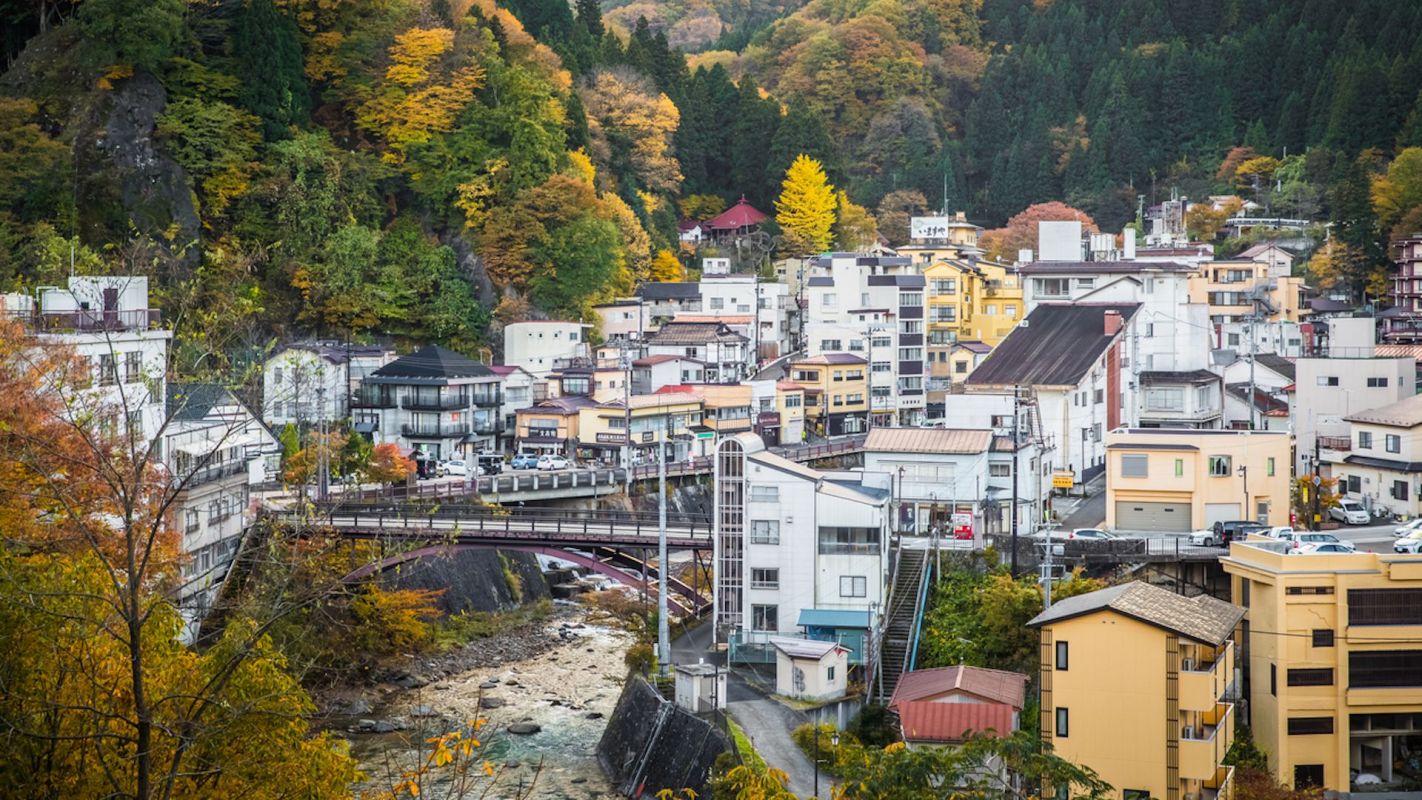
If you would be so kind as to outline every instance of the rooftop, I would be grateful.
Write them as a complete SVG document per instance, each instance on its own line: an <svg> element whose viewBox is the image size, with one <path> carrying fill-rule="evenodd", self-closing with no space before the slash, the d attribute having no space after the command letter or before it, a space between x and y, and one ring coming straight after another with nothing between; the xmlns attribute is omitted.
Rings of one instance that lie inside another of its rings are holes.
<svg viewBox="0 0 1422 800"><path fill-rule="evenodd" d="M749 204L743 195L737 203L727 210L705 222L707 228L714 231L733 230L758 224L768 219L767 215Z"/></svg>
<svg viewBox="0 0 1422 800"><path fill-rule="evenodd" d="M354 344L331 341L297 341L279 347L276 354L289 350L299 350L312 353L334 364L343 364L350 358L377 358L392 352L392 348L383 346Z"/></svg>
<svg viewBox="0 0 1422 800"><path fill-rule="evenodd" d="M1201 369L1190 371L1144 371L1140 373L1141 384L1151 385L1156 384L1176 384L1180 383L1195 384L1201 384L1214 383L1220 380L1219 376L1208 370Z"/></svg>
<svg viewBox="0 0 1422 800"><path fill-rule="evenodd" d="M772 637L769 641L776 649L792 658L820 659L837 650L848 651L843 646L835 642L829 642L778 637Z"/></svg>
<svg viewBox="0 0 1422 800"><path fill-rule="evenodd" d="M847 353L837 353L826 353L794 360L792 364L833 365L867 364L867 359Z"/></svg>
<svg viewBox="0 0 1422 800"><path fill-rule="evenodd" d="M938 743L955 743L964 741L972 734L994 733L1000 736L1010 735L1014 729L1012 707L1001 703L944 703L927 701L902 702L895 707L904 739L913 742Z"/></svg>
<svg viewBox="0 0 1422 800"><path fill-rule="evenodd" d="M1135 581L1058 601L1030 621L1028 626L1039 627L1098 612L1111 611L1206 644L1219 645L1227 640L1245 613L1245 609L1206 595L1189 598L1140 581Z"/></svg>
<svg viewBox="0 0 1422 800"><path fill-rule="evenodd" d="M428 382L437 382L460 378L479 377L489 377L495 374L490 368L461 354L437 345L427 345L419 350L391 361L373 372L367 380L377 383Z"/></svg>
<svg viewBox="0 0 1422 800"><path fill-rule="evenodd" d="M1285 401L1276 398L1265 388L1256 386L1254 390L1253 406L1258 411L1267 415L1274 415L1278 414L1287 415L1290 405ZM1241 382L1226 385L1225 390L1228 394L1248 404L1250 393L1248 383Z"/></svg>
<svg viewBox="0 0 1422 800"><path fill-rule="evenodd" d="M1121 335L1109 336L1104 334L1106 312L1115 311L1127 322L1138 312L1140 304L1043 304L1038 306L994 348L965 382L971 386L1076 386L1106 350Z"/></svg>
<svg viewBox="0 0 1422 800"><path fill-rule="evenodd" d="M1137 273L1142 272L1195 272L1196 268L1191 265L1172 261L1035 261L1022 266L1021 273L1030 275L1059 274Z"/></svg>
<svg viewBox="0 0 1422 800"><path fill-rule="evenodd" d="M1375 424L1394 427L1410 428L1422 424L1422 395L1414 395L1391 404L1376 408L1366 410L1349 415L1344 418L1348 422Z"/></svg>
<svg viewBox="0 0 1422 800"><path fill-rule="evenodd" d="M700 295L700 288L697 282L650 282L641 284L636 290L637 296L649 300L690 299L698 299Z"/></svg>
<svg viewBox="0 0 1422 800"><path fill-rule="evenodd" d="M748 341L746 337L731 330L725 323L717 321L692 322L682 321L674 321L663 324L659 330L647 339L648 344L654 346L694 346L715 343L727 343L731 344L744 343Z"/></svg>
<svg viewBox="0 0 1422 800"><path fill-rule="evenodd" d="M1274 372L1287 378L1291 381L1295 380L1295 366L1292 360L1273 353L1255 354L1254 359L1256 364L1264 366Z"/></svg>
<svg viewBox="0 0 1422 800"><path fill-rule="evenodd" d="M1024 705L1028 676L1016 672L960 665L940 668L917 670L905 673L901 676L890 701L890 707L900 703L926 699L952 691L962 691L990 702L1005 704L1020 710Z"/></svg>
<svg viewBox="0 0 1422 800"><path fill-rule="evenodd" d="M915 428L875 427L869 432L864 448L868 452L912 453L919 454L978 454L988 449L992 439L992 432L988 430L939 428L933 429Z"/></svg>

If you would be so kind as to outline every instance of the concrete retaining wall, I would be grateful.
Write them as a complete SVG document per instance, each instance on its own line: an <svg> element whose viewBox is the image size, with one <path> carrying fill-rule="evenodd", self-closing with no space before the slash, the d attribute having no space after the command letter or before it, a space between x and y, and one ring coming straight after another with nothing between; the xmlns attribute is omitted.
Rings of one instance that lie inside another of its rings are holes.
<svg viewBox="0 0 1422 800"><path fill-rule="evenodd" d="M708 783L716 756L732 747L726 736L707 719L696 716L667 701L642 677L634 675L628 679L597 748L598 759L605 773L617 788L628 797L654 797L661 789L670 789L679 794L681 789L692 789L698 796L709 797Z"/></svg>

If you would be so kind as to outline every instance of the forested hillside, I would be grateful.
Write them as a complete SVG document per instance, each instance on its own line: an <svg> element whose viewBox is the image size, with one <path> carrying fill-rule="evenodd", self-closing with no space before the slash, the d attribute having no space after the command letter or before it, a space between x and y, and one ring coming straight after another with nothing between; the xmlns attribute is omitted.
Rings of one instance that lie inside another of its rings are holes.
<svg viewBox="0 0 1422 800"><path fill-rule="evenodd" d="M71 270L151 273L178 334L177 368L185 372L218 369L289 334L433 340L474 351L490 344L490 322L541 314L586 316L591 303L628 291L637 280L670 273L679 216L708 217L742 195L768 210L795 155L809 154L851 201L877 209L879 229L892 240L903 236L908 213L944 205L993 227L1035 202L1063 199L1111 231L1175 189L1193 197L1238 189L1279 213L1332 219L1353 250L1336 257L1337 272L1359 285L1383 263L1382 240L1412 209L1404 187L1393 211L1377 214L1376 186L1401 148L1422 143L1422 4L1407 2L1084 0L686 0L664 3L582 0L60 0L0 0L7 68L0 80L0 284L11 290L59 280Z"/></svg>

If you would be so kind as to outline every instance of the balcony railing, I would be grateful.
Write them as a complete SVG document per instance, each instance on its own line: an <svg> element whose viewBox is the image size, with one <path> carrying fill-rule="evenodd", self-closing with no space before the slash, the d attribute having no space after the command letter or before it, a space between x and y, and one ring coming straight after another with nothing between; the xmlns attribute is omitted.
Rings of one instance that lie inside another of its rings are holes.
<svg viewBox="0 0 1422 800"><path fill-rule="evenodd" d="M1179 677L1179 705L1182 710L1206 712L1216 708L1219 703L1227 694L1234 677L1234 647L1232 642L1228 642L1218 652L1211 652L1206 648L1196 648L1182 662Z"/></svg>
<svg viewBox="0 0 1422 800"><path fill-rule="evenodd" d="M57 312L9 312L4 315L15 320L33 331L49 333L78 332L106 332L153 329L159 327L161 316L159 309L139 309L107 311L89 309Z"/></svg>
<svg viewBox="0 0 1422 800"><path fill-rule="evenodd" d="M1321 449L1325 449L1343 452L1347 452L1351 450L1352 442L1351 438L1346 436L1318 436L1318 442Z"/></svg>
<svg viewBox="0 0 1422 800"><path fill-rule="evenodd" d="M1233 741L1234 704L1220 704L1213 713L1202 715L1202 724L1182 727L1179 744L1179 769L1181 777L1204 781L1215 780L1224 757Z"/></svg>
<svg viewBox="0 0 1422 800"><path fill-rule="evenodd" d="M379 393L367 393L361 392L350 395L350 408L393 408L397 405L395 397L388 395L383 396Z"/></svg>
<svg viewBox="0 0 1422 800"><path fill-rule="evenodd" d="M401 408L409 410L426 410L437 411L460 410L469 408L471 398L467 395L440 395L436 396L406 395L401 402Z"/></svg>
<svg viewBox="0 0 1422 800"><path fill-rule="evenodd" d="M468 435L471 431L471 426L468 422L456 423L447 422L438 424L415 424L407 423L401 425L401 433L405 436L451 438Z"/></svg>
<svg viewBox="0 0 1422 800"><path fill-rule="evenodd" d="M174 475L175 480L182 481L184 487L190 487L218 480L245 472L247 466L246 462L238 460L200 467L188 475Z"/></svg>

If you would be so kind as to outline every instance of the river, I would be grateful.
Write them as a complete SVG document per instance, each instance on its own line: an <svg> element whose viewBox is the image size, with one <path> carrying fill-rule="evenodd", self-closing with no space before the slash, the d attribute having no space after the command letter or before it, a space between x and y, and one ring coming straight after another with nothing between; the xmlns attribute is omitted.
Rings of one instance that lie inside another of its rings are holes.
<svg viewBox="0 0 1422 800"><path fill-rule="evenodd" d="M539 636L554 644L536 655L508 660L483 659L492 663L459 670L415 690L386 685L369 695L369 712L332 720L343 729L369 728L373 720L383 728L391 724L408 726L404 731L344 733L368 780L357 792L390 788L400 774L420 759L422 742L479 716L489 721L479 737L483 744L478 753L496 769L494 790L484 795L482 782L470 797L576 800L619 797L596 763L595 748L619 695L625 673L623 655L632 640L626 632L587 623L584 608L562 605L543 622L499 635L517 637ZM530 735L518 735L505 730L513 723L532 723L542 729ZM446 797L448 783L425 789L424 797ZM479 640L467 647L479 648L489 640Z"/></svg>

